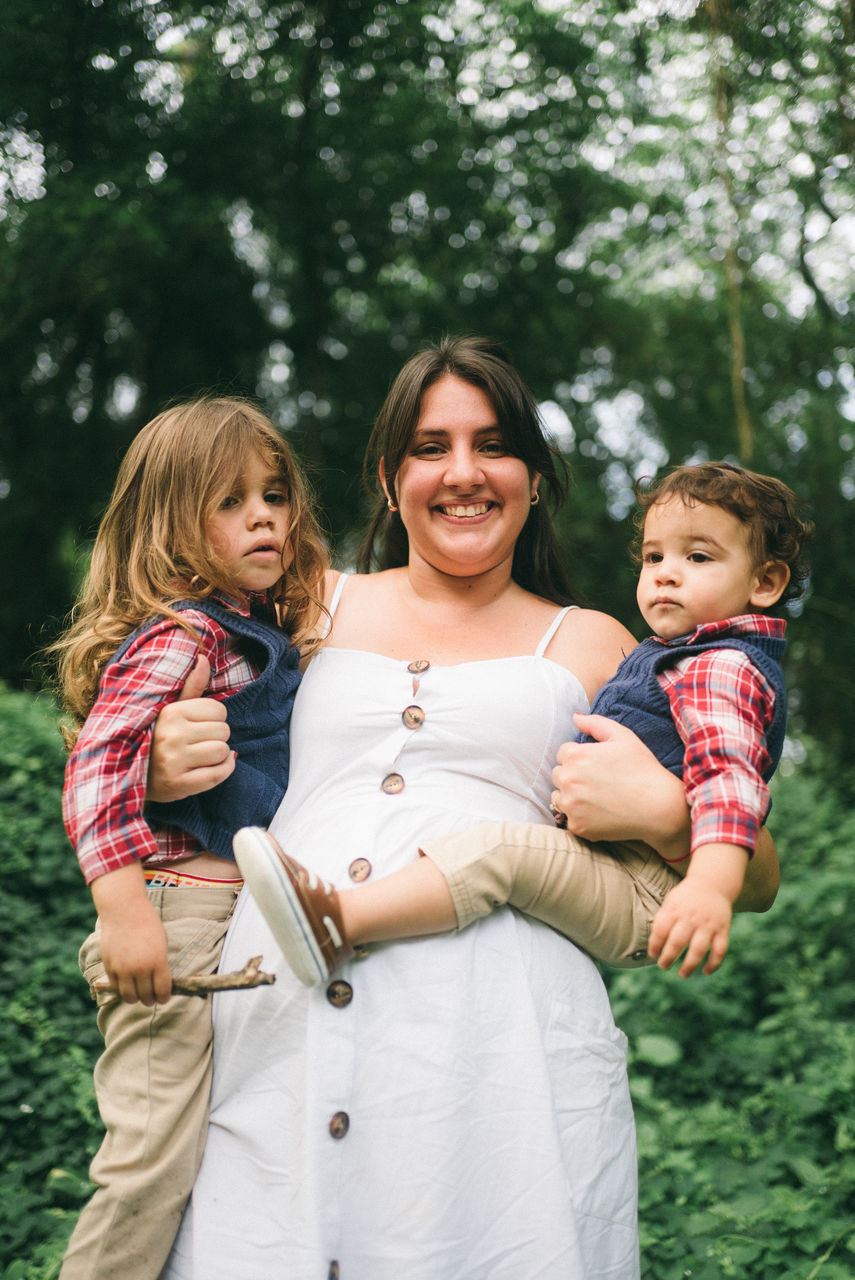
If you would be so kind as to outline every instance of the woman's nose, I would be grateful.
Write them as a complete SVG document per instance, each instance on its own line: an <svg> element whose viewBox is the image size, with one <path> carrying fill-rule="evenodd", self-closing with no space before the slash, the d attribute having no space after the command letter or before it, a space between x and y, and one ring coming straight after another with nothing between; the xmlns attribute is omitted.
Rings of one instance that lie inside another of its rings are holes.
<svg viewBox="0 0 855 1280"><path fill-rule="evenodd" d="M483 477L483 472L478 454L469 447L461 447L451 451L448 457L445 476L446 483L460 487L466 485L479 482Z"/></svg>

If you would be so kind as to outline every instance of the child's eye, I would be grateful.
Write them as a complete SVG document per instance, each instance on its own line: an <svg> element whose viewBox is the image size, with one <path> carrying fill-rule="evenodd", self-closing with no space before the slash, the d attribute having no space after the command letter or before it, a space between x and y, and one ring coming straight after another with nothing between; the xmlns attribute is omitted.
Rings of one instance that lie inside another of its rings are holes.
<svg viewBox="0 0 855 1280"><path fill-rule="evenodd" d="M269 505L282 505L287 504L289 500L289 496L287 492L280 490L272 490L264 494L265 500Z"/></svg>
<svg viewBox="0 0 855 1280"><path fill-rule="evenodd" d="M712 558L705 552L696 551L689 554L688 558L691 563L700 564L709 562Z"/></svg>
<svg viewBox="0 0 855 1280"><path fill-rule="evenodd" d="M238 505L238 499L233 495L229 495L220 501L219 509L224 510L230 509Z"/></svg>
<svg viewBox="0 0 855 1280"><path fill-rule="evenodd" d="M662 560L662 553L649 551L642 554L642 563L647 564L659 564Z"/></svg>

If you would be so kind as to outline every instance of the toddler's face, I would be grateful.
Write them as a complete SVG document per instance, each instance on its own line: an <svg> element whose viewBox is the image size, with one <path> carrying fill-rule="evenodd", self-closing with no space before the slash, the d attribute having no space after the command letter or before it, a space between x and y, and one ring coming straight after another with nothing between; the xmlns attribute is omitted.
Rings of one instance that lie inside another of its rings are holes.
<svg viewBox="0 0 855 1280"><path fill-rule="evenodd" d="M698 503L688 506L678 494L653 504L646 513L641 553L642 565L637 587L637 600L641 612L650 628L663 639L672 639L690 632L703 623L720 621L752 610L760 582L760 570L749 551L749 531L736 517L721 507Z"/></svg>
<svg viewBox="0 0 855 1280"><path fill-rule="evenodd" d="M247 592L262 592L273 586L284 573L292 559L292 550L288 536L291 515L288 489L281 475L271 470L260 457L254 456L209 521L208 530L214 550L227 564L238 585Z"/></svg>

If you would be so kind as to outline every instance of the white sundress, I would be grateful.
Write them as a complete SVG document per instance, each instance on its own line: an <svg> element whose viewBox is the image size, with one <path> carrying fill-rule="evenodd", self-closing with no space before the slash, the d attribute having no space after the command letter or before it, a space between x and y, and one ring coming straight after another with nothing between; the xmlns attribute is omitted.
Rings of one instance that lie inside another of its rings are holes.
<svg viewBox="0 0 855 1280"><path fill-rule="evenodd" d="M591 960L559 934L507 907L455 934L373 947L321 987L309 991L292 978L249 892L241 894L220 967L232 970L260 952L277 985L215 997L215 1061L211 1121L202 1168L164 1277L168 1280L635 1280L638 1275L635 1135L625 1067L625 1039L613 1022L602 979ZM543 656L562 610L534 654L427 669L370 652L323 648L311 662L298 694L292 722L290 784L271 829L286 850L344 890L360 876L380 877L416 858L419 840L494 818L550 822L551 771L558 746L573 735L572 712L589 708L582 686L570 672Z"/></svg>

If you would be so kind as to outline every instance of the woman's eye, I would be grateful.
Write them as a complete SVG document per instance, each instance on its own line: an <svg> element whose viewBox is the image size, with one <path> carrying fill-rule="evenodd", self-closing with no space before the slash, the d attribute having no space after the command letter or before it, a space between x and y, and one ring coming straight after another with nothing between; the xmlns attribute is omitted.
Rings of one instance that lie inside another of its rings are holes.
<svg viewBox="0 0 855 1280"><path fill-rule="evenodd" d="M416 447L413 451L415 456L420 457L432 457L439 456L442 451L440 446L435 443L427 443Z"/></svg>
<svg viewBox="0 0 855 1280"><path fill-rule="evenodd" d="M502 440L490 440L481 445L481 451L492 456L502 456L507 452L506 448Z"/></svg>

